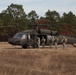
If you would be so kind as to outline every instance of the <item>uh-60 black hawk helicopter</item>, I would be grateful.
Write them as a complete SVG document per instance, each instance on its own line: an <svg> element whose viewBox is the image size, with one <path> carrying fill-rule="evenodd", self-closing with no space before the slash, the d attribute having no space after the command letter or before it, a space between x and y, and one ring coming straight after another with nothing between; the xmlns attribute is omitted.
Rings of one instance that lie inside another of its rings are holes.
<svg viewBox="0 0 76 75"><path fill-rule="evenodd" d="M40 24L38 25L32 25L32 29L23 31L15 34L12 38L8 40L9 44L16 45L21 45L23 49L24 48L28 48L30 46L34 48L38 47L37 46L37 43L36 38L39 37L41 41L42 37L44 37L46 40L45 44L48 45L49 45L49 41L51 36L55 36L56 38L56 35L59 39L58 44L61 44L61 42L63 35L60 34L56 31L51 30L47 29L47 25L43 25L45 24L41 25ZM67 44L71 44L75 47L74 43L75 44L76 43L76 39L73 37L69 36L65 36L68 40Z"/></svg>

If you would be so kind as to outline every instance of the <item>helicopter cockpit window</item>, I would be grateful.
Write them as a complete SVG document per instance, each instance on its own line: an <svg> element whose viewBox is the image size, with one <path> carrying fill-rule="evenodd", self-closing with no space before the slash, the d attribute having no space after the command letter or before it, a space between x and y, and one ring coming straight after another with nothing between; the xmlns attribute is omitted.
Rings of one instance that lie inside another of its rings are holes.
<svg viewBox="0 0 76 75"><path fill-rule="evenodd" d="M18 34L20 33L16 34L13 38L23 38L24 37L23 34Z"/></svg>

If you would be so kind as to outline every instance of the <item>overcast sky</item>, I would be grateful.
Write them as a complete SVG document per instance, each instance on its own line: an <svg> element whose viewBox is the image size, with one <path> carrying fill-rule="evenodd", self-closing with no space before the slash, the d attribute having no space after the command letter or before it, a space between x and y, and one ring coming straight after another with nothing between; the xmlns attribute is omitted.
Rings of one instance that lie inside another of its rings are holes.
<svg viewBox="0 0 76 75"><path fill-rule="evenodd" d="M28 13L32 10L35 10L39 16L44 16L45 15L45 11L46 13L49 9L51 11L55 10L61 14L61 16L64 12L69 13L67 12L72 11L76 16L76 0L0 0L0 11L1 13L3 9L4 11L7 7L8 6L12 3L17 4L23 5L24 10L27 14Z"/></svg>

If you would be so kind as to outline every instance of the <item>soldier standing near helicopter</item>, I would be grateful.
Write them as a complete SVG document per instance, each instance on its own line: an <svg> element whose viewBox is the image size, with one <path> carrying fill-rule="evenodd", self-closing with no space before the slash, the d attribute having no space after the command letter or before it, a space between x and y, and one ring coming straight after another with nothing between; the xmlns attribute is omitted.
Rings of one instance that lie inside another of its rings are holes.
<svg viewBox="0 0 76 75"><path fill-rule="evenodd" d="M37 43L39 49L40 47L40 39L41 38L37 37Z"/></svg>

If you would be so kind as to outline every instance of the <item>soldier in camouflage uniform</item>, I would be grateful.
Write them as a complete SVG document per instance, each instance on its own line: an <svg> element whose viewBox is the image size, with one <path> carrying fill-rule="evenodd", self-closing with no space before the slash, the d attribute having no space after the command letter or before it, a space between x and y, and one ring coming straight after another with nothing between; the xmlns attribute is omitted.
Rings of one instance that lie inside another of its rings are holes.
<svg viewBox="0 0 76 75"><path fill-rule="evenodd" d="M49 45L51 49L52 47L52 46L54 43L54 36L51 36L50 40L49 41Z"/></svg>
<svg viewBox="0 0 76 75"><path fill-rule="evenodd" d="M66 39L64 35L62 38L62 41L63 49L66 49L67 37Z"/></svg>
<svg viewBox="0 0 76 75"><path fill-rule="evenodd" d="M55 42L55 47L57 50L58 41L59 41L58 37L55 37L54 44Z"/></svg>
<svg viewBox="0 0 76 75"><path fill-rule="evenodd" d="M37 43L39 49L40 47L40 39L41 38L37 37Z"/></svg>
<svg viewBox="0 0 76 75"><path fill-rule="evenodd" d="M42 37L41 43L42 41L42 46L44 49L45 45L45 41L46 41L44 37Z"/></svg>

